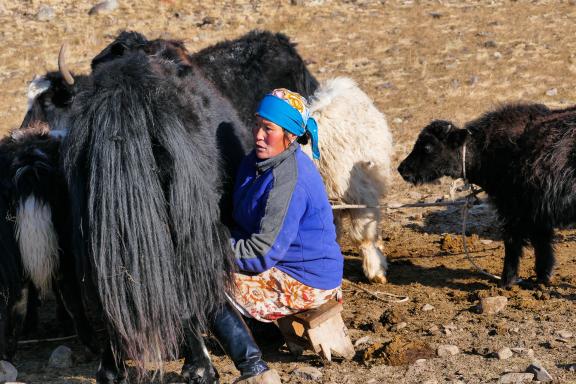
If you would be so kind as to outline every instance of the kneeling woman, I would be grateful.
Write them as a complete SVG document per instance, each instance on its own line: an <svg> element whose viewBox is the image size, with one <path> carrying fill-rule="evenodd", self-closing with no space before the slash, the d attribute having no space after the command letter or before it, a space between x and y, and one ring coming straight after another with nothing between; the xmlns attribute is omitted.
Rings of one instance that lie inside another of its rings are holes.
<svg viewBox="0 0 576 384"><path fill-rule="evenodd" d="M285 316L320 306L331 299L340 300L340 288L342 277L343 257L336 241L336 234L332 212L321 177L311 159L301 151L297 138L305 136L311 139L314 156L319 158L317 126L315 121L309 117L309 109L306 101L302 96L284 89L277 89L263 99L257 111L257 126L252 130L256 149L246 157L240 166L235 185L233 214L235 225L232 231L232 241L239 272L235 274L235 291L232 300L243 315L265 322L270 322ZM247 352L251 351L253 363L249 370L252 376L261 369L262 373L253 377L254 383L258 377L273 373L260 358L260 352L249 334L237 332L235 339L237 349ZM265 380L257 382L274 382Z"/></svg>
<svg viewBox="0 0 576 384"><path fill-rule="evenodd" d="M277 89L263 99L257 111L257 125L253 131L255 150L246 157L241 165L237 176L234 194L234 218L236 226L232 232L234 240L233 246L240 273L235 274L236 286L234 301L244 315L266 322L319 306L332 299L339 299L343 265L343 257L336 241L336 233L332 212L321 176L310 158L302 152L297 139L302 136L310 137L314 158L319 158L317 125L310 115L306 99L296 93L283 89Z"/></svg>

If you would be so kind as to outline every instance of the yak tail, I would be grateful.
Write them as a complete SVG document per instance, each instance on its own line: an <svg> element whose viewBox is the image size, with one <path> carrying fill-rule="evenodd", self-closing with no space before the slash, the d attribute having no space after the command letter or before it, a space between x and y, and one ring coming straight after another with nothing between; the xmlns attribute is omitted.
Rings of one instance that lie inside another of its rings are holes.
<svg viewBox="0 0 576 384"><path fill-rule="evenodd" d="M63 155L64 168L72 193L74 213L82 218L74 223L83 226L75 231L88 245L87 253L105 314L125 356L139 363L140 374L144 374L144 362L155 362L161 370L161 360L177 358L182 331L182 318L193 317L205 326L206 315L222 304L230 269L230 257L226 251L227 233L219 223L217 189L207 181L215 179L216 164L204 153L207 139L194 136L179 116L178 95L169 82L155 75L147 58L138 53L96 67L91 87L78 96L70 131L64 142Z"/></svg>
<svg viewBox="0 0 576 384"><path fill-rule="evenodd" d="M41 142L45 143L49 140L58 141L41 134L37 143L30 144L22 143L13 160L12 170L16 196L17 200L15 234L19 247L23 268L25 273L39 290L42 296L49 292L59 264L59 248L58 235L54 223L52 208L48 197L59 183L58 165L54 163L58 156L51 156L45 150L55 149L57 153L57 143L42 146ZM28 135L23 135L22 140L28 140Z"/></svg>

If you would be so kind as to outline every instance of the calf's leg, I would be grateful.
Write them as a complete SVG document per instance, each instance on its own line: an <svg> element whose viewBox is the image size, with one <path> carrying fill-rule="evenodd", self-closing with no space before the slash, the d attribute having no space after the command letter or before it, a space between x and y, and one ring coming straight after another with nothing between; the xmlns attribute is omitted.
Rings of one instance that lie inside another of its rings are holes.
<svg viewBox="0 0 576 384"><path fill-rule="evenodd" d="M530 237L531 243L534 249L535 255L535 270L537 277L537 282L545 284L549 284L555 263L555 256L552 243L553 239L553 228L542 228L532 233Z"/></svg>
<svg viewBox="0 0 576 384"><path fill-rule="evenodd" d="M505 250L504 268L501 276L500 287L509 288L517 281L519 263L523 252L523 244L522 237L515 234L505 234L504 242Z"/></svg>

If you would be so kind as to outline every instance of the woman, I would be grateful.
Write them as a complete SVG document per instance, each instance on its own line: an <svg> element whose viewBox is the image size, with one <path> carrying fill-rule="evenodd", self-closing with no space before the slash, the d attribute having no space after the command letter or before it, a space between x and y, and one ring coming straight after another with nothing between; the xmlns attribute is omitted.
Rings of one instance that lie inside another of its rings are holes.
<svg viewBox="0 0 576 384"><path fill-rule="evenodd" d="M241 165L236 179L233 214L236 226L232 231L234 251L240 272L235 275L236 289L234 301L244 315L266 322L319 306L331 299L339 299L343 265L343 257L336 241L336 234L332 212L321 177L312 161L301 150L297 137L311 138L314 157L319 158L317 127L310 114L306 99L296 93L283 89L278 89L263 98L257 112L257 125L253 131L255 150L247 156Z"/></svg>
<svg viewBox="0 0 576 384"><path fill-rule="evenodd" d="M253 131L255 148L240 164L235 186L233 215L236 226L232 229L232 243L239 271L235 276L236 289L232 301L242 314L263 322L270 322L282 317L319 306L331 299L340 300L340 287L342 278L343 258L337 243L331 208L320 176L314 164L301 150L296 138L311 139L314 157L319 158L317 127L314 119L309 118L309 109L306 100L298 94L284 89L278 89L263 98L257 112L257 125ZM241 317L228 305L216 318L214 329L217 337L241 373L238 383L280 384L279 374L269 368L261 358L261 353Z"/></svg>

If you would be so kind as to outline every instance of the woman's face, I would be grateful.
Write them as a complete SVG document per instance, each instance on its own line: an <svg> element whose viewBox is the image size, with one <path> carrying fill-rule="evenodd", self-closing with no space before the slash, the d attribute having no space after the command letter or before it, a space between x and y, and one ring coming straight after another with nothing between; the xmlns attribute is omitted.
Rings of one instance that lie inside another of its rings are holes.
<svg viewBox="0 0 576 384"><path fill-rule="evenodd" d="M257 115L257 122L253 132L256 155L258 159L262 160L271 158L281 153L296 139L296 135L284 131L283 128L276 124Z"/></svg>

